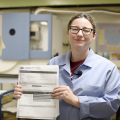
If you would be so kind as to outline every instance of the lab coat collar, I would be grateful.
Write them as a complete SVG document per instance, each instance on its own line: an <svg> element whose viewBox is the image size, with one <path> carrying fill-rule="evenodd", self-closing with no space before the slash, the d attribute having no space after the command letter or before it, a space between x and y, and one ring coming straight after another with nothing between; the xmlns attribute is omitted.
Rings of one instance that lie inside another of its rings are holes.
<svg viewBox="0 0 120 120"><path fill-rule="evenodd" d="M64 65L64 69L69 73L71 73L70 69L71 71L70 67L70 63L71 51L68 53L67 52L65 59L64 59L58 64L60 65ZM87 66L91 68L93 66L94 62L93 56L94 58L95 56L95 54L91 48L90 49L89 53L84 62L83 65Z"/></svg>
<svg viewBox="0 0 120 120"><path fill-rule="evenodd" d="M96 57L95 54L91 48L90 49L89 53L85 60L83 64L91 68L92 68L92 67L94 63L95 57Z"/></svg>
<svg viewBox="0 0 120 120"><path fill-rule="evenodd" d="M70 75L71 73L70 62L71 52L70 50L70 52L66 54L66 58L64 62L65 65L64 68Z"/></svg>

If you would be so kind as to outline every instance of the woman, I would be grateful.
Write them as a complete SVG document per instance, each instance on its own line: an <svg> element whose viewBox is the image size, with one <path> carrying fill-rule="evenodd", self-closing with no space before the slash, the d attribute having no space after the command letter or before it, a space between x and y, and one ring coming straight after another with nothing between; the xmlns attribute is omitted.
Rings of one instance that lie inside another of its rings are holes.
<svg viewBox="0 0 120 120"><path fill-rule="evenodd" d="M48 65L59 65L59 84L60 86L55 87L52 94L55 99L59 99L60 105L60 115L55 119L60 120L95 120L93 119L102 120L110 120L111 118L117 110L120 104L120 98L119 94L120 90L120 76L116 66L110 61L94 53L90 47L90 43L95 40L96 36L96 27L94 21L90 15L84 13L80 13L71 18L71 19L68 24L67 37L68 35L69 42L71 46L71 50L69 53L52 58L48 63ZM14 92L16 98L20 98L20 97L22 93L22 89L20 85L15 85Z"/></svg>

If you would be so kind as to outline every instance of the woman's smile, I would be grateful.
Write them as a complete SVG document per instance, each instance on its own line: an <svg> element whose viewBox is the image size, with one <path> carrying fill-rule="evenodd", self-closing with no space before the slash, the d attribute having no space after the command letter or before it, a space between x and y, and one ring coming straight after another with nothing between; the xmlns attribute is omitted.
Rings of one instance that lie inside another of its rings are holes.
<svg viewBox="0 0 120 120"><path fill-rule="evenodd" d="M74 40L78 42L84 42L84 40L80 38L75 38Z"/></svg>

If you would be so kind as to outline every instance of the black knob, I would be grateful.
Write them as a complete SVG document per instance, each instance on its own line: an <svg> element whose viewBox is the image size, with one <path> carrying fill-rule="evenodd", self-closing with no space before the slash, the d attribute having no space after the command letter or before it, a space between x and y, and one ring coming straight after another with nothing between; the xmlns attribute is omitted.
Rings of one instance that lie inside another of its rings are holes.
<svg viewBox="0 0 120 120"><path fill-rule="evenodd" d="M15 30L14 29L10 29L9 33L11 34L9 35L14 35L15 34Z"/></svg>

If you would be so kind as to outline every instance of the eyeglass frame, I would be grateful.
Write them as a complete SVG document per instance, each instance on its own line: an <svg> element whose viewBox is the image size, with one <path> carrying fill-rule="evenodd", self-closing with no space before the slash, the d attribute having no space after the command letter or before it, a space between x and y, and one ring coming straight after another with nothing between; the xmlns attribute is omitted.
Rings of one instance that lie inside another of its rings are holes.
<svg viewBox="0 0 120 120"><path fill-rule="evenodd" d="M89 35L90 35L93 30L94 29L88 28L85 29L90 29L91 30L89 34L84 34L83 31L83 29L85 28L81 29L77 26L69 26L69 29L71 29L71 27L76 27L78 30L79 31L73 34L75 34L79 33L80 29L84 35ZM72 31L71 33L73 33Z"/></svg>

